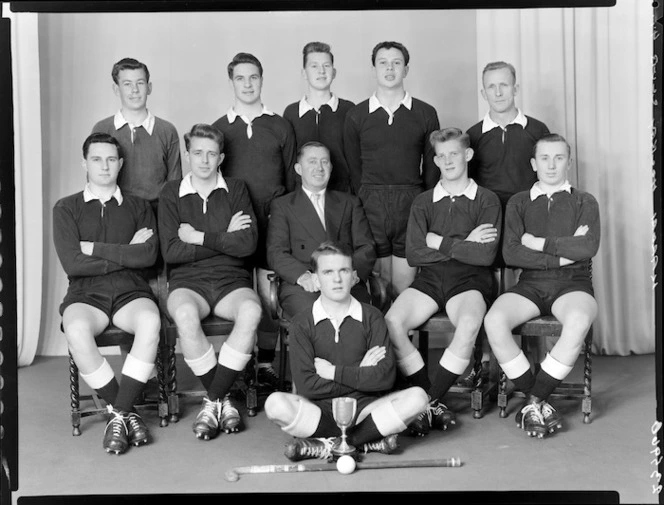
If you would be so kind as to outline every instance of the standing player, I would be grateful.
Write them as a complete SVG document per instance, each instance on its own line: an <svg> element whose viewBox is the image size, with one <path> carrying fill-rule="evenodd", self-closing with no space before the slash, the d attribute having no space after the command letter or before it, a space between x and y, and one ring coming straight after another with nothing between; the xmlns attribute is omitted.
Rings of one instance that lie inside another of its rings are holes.
<svg viewBox="0 0 664 505"><path fill-rule="evenodd" d="M137 446L149 442L149 431L142 419L134 410L134 404L142 393L155 364L161 321L155 298L140 270L153 265L157 257L158 245L155 216L145 199L123 193L116 183L123 164L122 150L118 141L108 134L93 133L83 143L83 166L86 170L88 182L82 191L59 200L53 208L53 232L56 251L69 280L69 287L60 308L63 327L70 351L83 379L107 404L109 419L104 432L103 446L106 451L118 454L124 453L130 443ZM125 359L119 384L109 363L98 350L95 339L110 323L134 335L134 341Z"/></svg>
<svg viewBox="0 0 664 505"><path fill-rule="evenodd" d="M474 154L469 166L469 174L479 185L496 193L501 202L504 218L506 205L509 198L518 192L527 190L536 182L537 178L531 169L530 160L533 148L538 139L549 133L547 126L533 117L524 115L522 111L517 108L515 100L519 90L514 65L501 61L487 63L483 70L481 94L488 104L489 109L483 119L468 130ZM482 374L486 380L489 374L489 353L488 344L484 343ZM494 268L504 268L505 264L502 255L502 236L494 264ZM507 268L504 281L506 285L513 284L515 273ZM470 387L475 381L474 370L464 379L463 384Z"/></svg>
<svg viewBox="0 0 664 505"><path fill-rule="evenodd" d="M225 176L238 178L246 182L257 220L258 240L256 251L250 260L255 272L257 290L263 303L264 313L258 332L257 383L273 388L277 387L279 379L272 365L274 358L279 325L270 317L269 304L269 270L266 254L266 241L270 207L273 199L295 189L296 183L294 168L296 149L295 137L291 125L280 116L268 110L262 103L261 95L263 80L263 69L259 60L252 54L238 53L228 65L228 74L235 96L234 104L225 115L212 124L224 134L225 144L225 159L221 169Z"/></svg>
<svg viewBox="0 0 664 505"><path fill-rule="evenodd" d="M112 69L113 89L120 101L120 109L115 115L104 119L95 124L92 131L110 134L118 140L122 148L124 156L123 168L118 179L118 184L125 194L132 194L148 200L156 213L159 193L164 183L169 180L179 180L182 175L179 137L175 127L171 123L153 115L147 108L147 100L152 90L149 70L145 64L131 58L125 58L115 63Z"/></svg>
<svg viewBox="0 0 664 505"><path fill-rule="evenodd" d="M362 201L376 242L378 271L389 287L389 297L393 299L412 283L416 269L408 265L405 252L406 229L411 203L419 193L434 186L439 178L439 172L433 161L433 150L428 141L429 135L440 127L436 110L426 103L411 96L404 88L404 81L408 73L409 53L403 44L396 42L381 42L374 47L371 58L377 85L375 93L368 99L360 103L347 113L344 129L344 148L350 172L352 188Z"/></svg>
<svg viewBox="0 0 664 505"><path fill-rule="evenodd" d="M597 202L593 196L570 186L567 177L572 162L570 146L561 135L551 134L543 137L536 143L531 164L539 180L527 191L518 193L508 201L506 213L503 252L506 264L511 267L524 269L517 284L498 297L486 315L485 326L489 342L499 364L516 389L526 393L526 400L516 414L516 424L530 435L541 437L562 427L562 418L548 402L548 397L570 372L579 355L586 335L597 315L597 304L594 298L590 270L591 259L597 253L600 239L600 216ZM513 338L512 329L524 322L541 315L552 315L563 324L561 336L542 362L536 376L532 373L529 361Z"/></svg>
<svg viewBox="0 0 664 505"><path fill-rule="evenodd" d="M334 167L328 186L329 190L350 191L350 178L343 148L343 127L347 112L354 106L353 102L337 97L331 90L332 83L336 76L336 70L334 66L334 57L328 44L320 42L310 42L303 47L303 68L302 73L307 89L303 98L298 102L286 106L283 117L291 123L295 134L298 151L306 142L319 141L330 150L331 162Z"/></svg>
<svg viewBox="0 0 664 505"><path fill-rule="evenodd" d="M255 250L257 238L256 221L245 182L231 177L224 177L217 170L223 159L224 136L215 128L205 124L196 124L185 136L185 157L192 170L180 181L169 181L161 191L159 206L159 230L164 258L170 268L167 309L176 325L185 362L202 382L207 392L193 426L195 436L206 441L215 437L222 428L227 433L241 431L242 420L228 393L239 373L244 370L251 358L256 339L256 330L262 311L259 298L253 289L251 274L247 267L247 259ZM233 330L221 347L217 359L213 347L203 332L199 322L211 313L234 322Z"/></svg>
<svg viewBox="0 0 664 505"><path fill-rule="evenodd" d="M419 195L413 203L409 219L406 249L409 264L419 269L414 282L395 301L385 316L391 339L396 351L398 367L408 382L427 391L430 398L429 408L409 427L416 435L426 435L432 426L445 430L448 423L454 423L454 415L440 400L469 365L474 345L492 295L493 279L490 267L495 257L501 226L501 207L497 196L468 177L467 166L474 153L469 145L468 135L456 128L446 128L432 134L430 140L435 150L435 163L440 168L441 178L434 188ZM434 382L430 383L423 359L408 337L408 333L421 325L439 310L444 310L455 327L454 338L443 354L435 373Z"/></svg>
<svg viewBox="0 0 664 505"><path fill-rule="evenodd" d="M265 404L266 415L285 432L296 438L287 444L285 455L294 461L310 458L330 459L334 439L341 434L332 414L332 400L337 397L351 397L357 400L356 416L348 433L348 443L357 447L361 452L376 451L389 454L397 447L397 435L427 407L426 392L416 387L390 393L396 374L393 351L382 314L377 308L357 301L350 293L353 280L352 252L343 245L325 241L313 253L311 259L314 280L321 294L310 309L299 313L292 321L290 332L290 360L294 383L298 394L275 392L268 397Z"/></svg>

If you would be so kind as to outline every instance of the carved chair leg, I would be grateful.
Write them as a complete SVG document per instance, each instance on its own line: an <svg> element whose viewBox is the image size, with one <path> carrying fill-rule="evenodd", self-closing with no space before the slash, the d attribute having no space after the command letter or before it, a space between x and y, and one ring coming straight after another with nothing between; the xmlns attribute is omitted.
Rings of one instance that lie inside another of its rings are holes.
<svg viewBox="0 0 664 505"><path fill-rule="evenodd" d="M499 386L497 398L497 404L499 408L499 414L500 418L506 418L507 414L506 410L508 403L508 397L506 392L507 384L507 378L504 371L500 370L499 382Z"/></svg>
<svg viewBox="0 0 664 505"><path fill-rule="evenodd" d="M167 392L169 422L179 422L179 401L177 393L176 364L176 360L175 345L169 345L167 348Z"/></svg>
<svg viewBox="0 0 664 505"><path fill-rule="evenodd" d="M81 434L80 425L81 416L80 411L79 386L79 373L77 365L75 363L71 353L69 353L70 392L71 415L72 433L73 436L78 436Z"/></svg>
<svg viewBox="0 0 664 505"><path fill-rule="evenodd" d="M585 340L584 365L584 397L582 403L582 411L584 415L583 420L584 424L590 424L590 416L592 408L591 401L591 390L592 368L592 359L591 355L592 343L592 326Z"/></svg>
<svg viewBox="0 0 664 505"><path fill-rule="evenodd" d="M160 418L160 426L164 427L169 425L168 416L168 401L166 379L164 365L164 346L159 344L157 351L156 363L157 367L157 374L159 390L158 397L158 414Z"/></svg>

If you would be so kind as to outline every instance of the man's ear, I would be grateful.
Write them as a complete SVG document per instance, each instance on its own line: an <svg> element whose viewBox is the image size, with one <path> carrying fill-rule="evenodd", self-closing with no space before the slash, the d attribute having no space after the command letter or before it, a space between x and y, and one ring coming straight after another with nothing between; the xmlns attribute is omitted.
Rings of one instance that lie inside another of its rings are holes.
<svg viewBox="0 0 664 505"><path fill-rule="evenodd" d="M112 88L113 92L115 95L119 97L119 86L114 82L113 81Z"/></svg>
<svg viewBox="0 0 664 505"><path fill-rule="evenodd" d="M220 153L217 168L221 165L225 157L225 153Z"/></svg>
<svg viewBox="0 0 664 505"><path fill-rule="evenodd" d="M152 91L152 82L148 82L147 85L147 95L150 95Z"/></svg>
<svg viewBox="0 0 664 505"><path fill-rule="evenodd" d="M314 272L313 274L312 272L312 277L314 284L314 285L320 292L320 289L321 287L319 278L316 272Z"/></svg>
<svg viewBox="0 0 664 505"><path fill-rule="evenodd" d="M536 161L534 158L531 158L530 161L532 168L534 172L537 172L537 168Z"/></svg>
<svg viewBox="0 0 664 505"><path fill-rule="evenodd" d="M297 174L301 176L302 172L302 167L300 163L298 162L297 161L294 165L294 168Z"/></svg>
<svg viewBox="0 0 664 505"><path fill-rule="evenodd" d="M473 149L469 147L470 148L466 148L466 152L465 156L466 158L466 162L468 162L472 159L474 155L474 151Z"/></svg>

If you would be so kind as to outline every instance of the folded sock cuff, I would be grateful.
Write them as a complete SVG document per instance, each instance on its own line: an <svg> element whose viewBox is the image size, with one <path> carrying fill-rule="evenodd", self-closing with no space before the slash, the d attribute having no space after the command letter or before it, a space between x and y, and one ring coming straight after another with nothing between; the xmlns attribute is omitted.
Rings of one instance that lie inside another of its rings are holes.
<svg viewBox="0 0 664 505"><path fill-rule="evenodd" d="M321 410L313 404L300 400L298 411L292 423L282 428L283 431L295 437L302 438L307 438L312 436L315 432L320 422L321 414Z"/></svg>
<svg viewBox="0 0 664 505"><path fill-rule="evenodd" d="M234 349L224 342L219 352L218 363L225 367L235 371L242 371L244 369L251 358L251 354L242 353Z"/></svg>
<svg viewBox="0 0 664 505"><path fill-rule="evenodd" d="M371 416L378 431L384 436L404 431L407 427L396 411L392 401L380 405L371 412Z"/></svg>
<svg viewBox="0 0 664 505"><path fill-rule="evenodd" d="M566 378L571 371L573 366L566 365L553 358L549 352L541 364L541 369L554 378L561 381Z"/></svg>
<svg viewBox="0 0 664 505"><path fill-rule="evenodd" d="M89 374L85 374L81 373L80 375L89 387L96 390L106 385L115 378L113 370L107 360L104 358L100 368Z"/></svg>
<svg viewBox="0 0 664 505"><path fill-rule="evenodd" d="M155 366L153 362L145 362L137 358L131 354L127 354L122 370L122 374L132 378L142 383L146 383L152 373Z"/></svg>
<svg viewBox="0 0 664 505"><path fill-rule="evenodd" d="M424 362L422 357L419 352L416 350L412 352L412 353L397 361L399 369L406 377L411 376L424 367Z"/></svg>
<svg viewBox="0 0 664 505"><path fill-rule="evenodd" d="M530 363L524 353L521 350L520 353L514 358L508 362L503 364L503 363L500 364L501 368L509 379L515 379L523 375L530 370Z"/></svg>
<svg viewBox="0 0 664 505"><path fill-rule="evenodd" d="M466 359L461 358L454 354L448 349L446 349L441 357L439 361L440 366L441 366L450 372L456 375L461 375L466 369L470 362L470 358Z"/></svg>
<svg viewBox="0 0 664 505"><path fill-rule="evenodd" d="M217 362L213 347L211 344L207 351L201 357L193 359L184 359L185 362L196 376L199 377L204 375L217 365Z"/></svg>

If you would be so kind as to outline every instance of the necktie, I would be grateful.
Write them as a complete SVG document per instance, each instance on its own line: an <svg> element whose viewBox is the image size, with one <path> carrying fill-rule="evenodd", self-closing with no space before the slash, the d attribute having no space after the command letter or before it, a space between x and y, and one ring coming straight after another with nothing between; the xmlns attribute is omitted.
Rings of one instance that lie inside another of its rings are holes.
<svg viewBox="0 0 664 505"><path fill-rule="evenodd" d="M324 229L325 227L325 217L323 208L321 200L321 196L319 193L315 193L313 194L312 195L312 199L314 207L320 219L323 226Z"/></svg>

